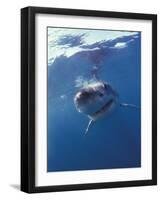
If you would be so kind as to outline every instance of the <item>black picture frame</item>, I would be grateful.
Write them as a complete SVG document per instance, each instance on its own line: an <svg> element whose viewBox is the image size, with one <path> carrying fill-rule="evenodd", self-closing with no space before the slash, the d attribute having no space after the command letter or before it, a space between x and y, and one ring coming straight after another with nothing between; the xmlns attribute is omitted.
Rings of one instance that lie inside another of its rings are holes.
<svg viewBox="0 0 161 200"><path fill-rule="evenodd" d="M88 10L62 9L58 8L32 7L27 7L21 9L21 190L28 193L47 192L52 192L74 190L96 189L103 188L129 187L136 186L157 185L157 15L152 14L129 13L104 11ZM93 183L89 184L64 185L54 186L43 186L39 187L35 186L35 120L35 63L35 14L54 14L65 15L80 16L103 17L118 18L127 19L150 20L152 21L152 180L125 181L121 182Z"/></svg>

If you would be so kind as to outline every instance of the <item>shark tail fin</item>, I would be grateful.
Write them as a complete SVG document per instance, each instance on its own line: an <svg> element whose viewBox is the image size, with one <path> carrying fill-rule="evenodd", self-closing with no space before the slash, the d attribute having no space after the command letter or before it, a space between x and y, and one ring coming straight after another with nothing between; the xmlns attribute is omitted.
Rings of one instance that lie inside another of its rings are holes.
<svg viewBox="0 0 161 200"><path fill-rule="evenodd" d="M141 108L133 104L121 103L120 102L120 106L125 107L129 107L137 109L139 109Z"/></svg>
<svg viewBox="0 0 161 200"><path fill-rule="evenodd" d="M85 131L85 135L84 133L85 136L88 132L91 125L93 121L94 120L90 119L87 127Z"/></svg>

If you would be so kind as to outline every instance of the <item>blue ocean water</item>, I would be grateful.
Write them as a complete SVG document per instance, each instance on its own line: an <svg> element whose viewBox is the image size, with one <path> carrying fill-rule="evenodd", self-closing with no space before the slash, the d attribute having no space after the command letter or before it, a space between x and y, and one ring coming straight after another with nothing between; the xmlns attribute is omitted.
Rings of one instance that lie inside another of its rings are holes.
<svg viewBox="0 0 161 200"><path fill-rule="evenodd" d="M141 91L140 87L141 83L141 32L125 34L122 30L121 34L115 33L118 31L104 31L103 35L99 29L89 43L90 34L82 31L72 33L63 31L63 36L58 34L59 38L55 36L56 32L54 28L51 28L49 36L53 34L56 39L52 44L52 37L48 44L48 108L48 121L47 168L48 172L61 171L88 170L101 169L130 168L141 167L141 110L127 107L118 107L110 116L106 116L96 121L90 129L88 134L84 137L84 133L89 121L88 117L78 112L75 107L73 99L77 91L84 85L89 83L93 78L92 70L96 65L98 69L97 74L100 80L108 82L118 93L120 102L134 104L141 108ZM51 57L58 52L54 59ZM99 35L103 38L98 40ZM109 33L112 38L108 38ZM85 39L87 33L88 40Z"/></svg>

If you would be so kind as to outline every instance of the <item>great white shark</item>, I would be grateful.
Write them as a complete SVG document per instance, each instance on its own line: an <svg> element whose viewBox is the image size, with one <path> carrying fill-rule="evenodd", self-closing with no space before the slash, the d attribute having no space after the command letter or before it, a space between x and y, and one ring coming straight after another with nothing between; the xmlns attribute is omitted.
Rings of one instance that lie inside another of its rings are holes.
<svg viewBox="0 0 161 200"><path fill-rule="evenodd" d="M96 81L96 82L88 84L87 86L83 87L75 94L74 101L75 106L78 112L82 113L88 116L89 120L88 126L87 127L85 131L85 134L87 134L92 123L105 116L108 115L114 111L117 107L121 106L125 107L129 107L139 109L137 108L140 108L133 104L123 103L122 104L119 100L119 96L109 83L101 81Z"/></svg>

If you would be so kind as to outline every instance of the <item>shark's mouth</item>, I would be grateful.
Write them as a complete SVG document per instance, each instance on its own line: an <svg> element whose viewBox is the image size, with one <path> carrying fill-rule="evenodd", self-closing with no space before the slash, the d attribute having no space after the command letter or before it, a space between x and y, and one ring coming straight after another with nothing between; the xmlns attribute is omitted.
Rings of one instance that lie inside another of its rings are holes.
<svg viewBox="0 0 161 200"><path fill-rule="evenodd" d="M94 113L90 115L93 119L95 119L99 116L104 114L104 113L110 109L114 102L113 98L112 100L111 98L103 107Z"/></svg>

